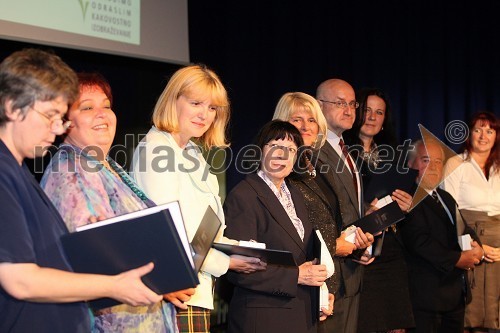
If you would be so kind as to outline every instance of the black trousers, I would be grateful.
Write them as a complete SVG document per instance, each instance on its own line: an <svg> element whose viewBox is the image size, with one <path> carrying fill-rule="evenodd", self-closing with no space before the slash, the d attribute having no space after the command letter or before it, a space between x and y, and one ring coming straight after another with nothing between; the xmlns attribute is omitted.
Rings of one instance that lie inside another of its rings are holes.
<svg viewBox="0 0 500 333"><path fill-rule="evenodd" d="M464 329L465 302L462 302L457 308L450 311L441 312L418 310L413 309L416 327L415 329L408 331L412 333L463 333Z"/></svg>

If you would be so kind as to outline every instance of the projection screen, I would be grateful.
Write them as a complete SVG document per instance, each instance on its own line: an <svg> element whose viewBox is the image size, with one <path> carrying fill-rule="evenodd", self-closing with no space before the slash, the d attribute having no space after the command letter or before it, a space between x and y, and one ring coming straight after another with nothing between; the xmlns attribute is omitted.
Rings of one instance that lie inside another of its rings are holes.
<svg viewBox="0 0 500 333"><path fill-rule="evenodd" d="M185 64L189 62L188 25L187 0L28 0L0 0L0 38L63 47L141 58L172 63Z"/></svg>

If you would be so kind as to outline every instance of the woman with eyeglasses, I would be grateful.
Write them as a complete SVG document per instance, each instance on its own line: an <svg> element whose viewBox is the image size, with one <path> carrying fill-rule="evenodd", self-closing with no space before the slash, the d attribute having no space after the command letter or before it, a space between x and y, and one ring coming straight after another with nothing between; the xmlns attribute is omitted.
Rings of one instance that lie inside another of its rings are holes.
<svg viewBox="0 0 500 333"><path fill-rule="evenodd" d="M398 225L388 229L376 238L373 247L372 253L378 255L371 264L366 266L363 279L363 291L361 292L358 325L358 333L379 332L402 332L414 326L414 321L408 286L408 274L404 256L404 246ZM366 88L358 91L356 97L360 104L356 114L356 121L351 130L346 131L344 135L346 142L350 147L350 151L358 163L364 187L366 190L374 171L388 163L394 168L399 159L395 154L395 138L391 121L392 111L387 94L376 88ZM406 211L410 208L412 196L404 191L397 189L391 195L392 200L397 202L402 211ZM383 159L378 155L384 149L390 149L393 153L391 162L385 154ZM375 198L368 198L365 194L365 199L370 201Z"/></svg>
<svg viewBox="0 0 500 333"><path fill-rule="evenodd" d="M326 281L329 292L335 294L343 287L344 281L343 272L341 266L344 257L348 256L358 249L356 245L346 240L346 234L339 232L339 222L341 225L340 207L337 197L333 195L326 197L317 181L317 174L321 169L316 170L315 161L311 161L312 157L323 147L327 137L327 123L319 104L315 98L302 92L290 92L284 94L278 101L273 118L290 122L299 130L304 142L304 148L301 152L301 158L299 166L300 172L293 173L290 177L291 182L303 193L308 213L309 219L314 227L320 230L330 253L334 259L336 270L335 274ZM319 323L318 332L329 332L333 317L329 317L326 321Z"/></svg>
<svg viewBox="0 0 500 333"><path fill-rule="evenodd" d="M74 72L56 55L35 49L26 49L12 54L0 64L0 263L0 332L91 332L91 322L85 301L107 297L132 305L148 305L160 302L162 298L144 285L140 277L147 274L155 267L152 263L115 276L73 273L62 249L60 237L68 233L68 229L56 209L30 173L24 162L26 158L43 156L54 141L56 136L65 133L65 124L62 120L69 105L76 100L78 95L78 80Z"/></svg>
<svg viewBox="0 0 500 333"><path fill-rule="evenodd" d="M66 116L70 124L63 142L47 167L41 182L42 187L60 213L71 233L78 227L104 219L144 209L155 205L138 187L125 171L108 155L115 136L117 119L112 109L113 98L110 85L104 77L97 73L77 73L80 93L78 99L72 104ZM176 332L175 307L169 302L160 301L148 306L135 307L124 304L100 310L94 311L95 319L94 331L102 332L134 332L138 331L163 332ZM188 300L194 289L164 295L166 300L185 307L177 298L184 301Z"/></svg>
<svg viewBox="0 0 500 333"><path fill-rule="evenodd" d="M445 178L442 187L451 194L455 199L467 225L474 228L481 241L485 252L483 262L467 273L471 282L472 302L467 305L465 315L465 326L469 332L491 332L500 329L500 185L500 137L498 133L500 126L500 120L491 112L479 112L474 115L469 125L469 136L465 144L464 152L448 160L445 169Z"/></svg>
<svg viewBox="0 0 500 333"><path fill-rule="evenodd" d="M228 332L294 332L301 333L317 331L317 324L320 311L317 295L317 290L327 278L326 266L313 263L313 231L301 192L287 180L297 159L297 149L303 145L301 136L297 129L288 122L275 120L265 124L256 137L255 152L259 159L259 166L255 173L248 174L228 195L224 204L227 226L225 235L235 239L254 240L261 243L265 243L267 248L292 252L298 267L291 267L268 265L266 271L258 272L248 275L230 272L227 279L234 285L234 291L229 308L228 317ZM331 314L331 308L325 315Z"/></svg>

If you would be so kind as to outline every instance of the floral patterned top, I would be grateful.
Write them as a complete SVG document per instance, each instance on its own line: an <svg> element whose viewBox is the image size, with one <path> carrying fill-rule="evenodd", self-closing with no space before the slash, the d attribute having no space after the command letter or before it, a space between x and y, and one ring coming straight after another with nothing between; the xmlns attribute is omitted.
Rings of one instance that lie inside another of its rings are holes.
<svg viewBox="0 0 500 333"><path fill-rule="evenodd" d="M41 186L58 210L71 233L78 227L98 220L105 219L154 206L153 202L147 198L123 169L114 161L108 157L106 163L99 162L87 154L78 147L64 143L60 148L48 165L41 181ZM123 304L94 312L95 318L94 332L177 332L177 327L175 319L175 308L171 303L162 302L148 306L133 307Z"/></svg>

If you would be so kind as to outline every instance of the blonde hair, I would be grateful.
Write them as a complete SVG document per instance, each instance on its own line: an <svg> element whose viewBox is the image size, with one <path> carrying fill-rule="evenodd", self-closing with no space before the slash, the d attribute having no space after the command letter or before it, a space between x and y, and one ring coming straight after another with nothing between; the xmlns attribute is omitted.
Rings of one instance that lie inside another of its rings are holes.
<svg viewBox="0 0 500 333"><path fill-rule="evenodd" d="M216 115L214 121L207 131L199 138L200 143L206 148L219 147L226 147L230 145L226 142L226 128L229 121L229 112L230 114L229 102L226 90L218 77L214 72L203 65L192 65L180 69L175 72L167 84L156 104L153 112L152 119L153 125L160 130L172 133L178 132L179 128L176 104L177 100L181 95L202 100L210 98L212 104L217 106Z"/></svg>
<svg viewBox="0 0 500 333"><path fill-rule="evenodd" d="M317 143L315 148L319 148L323 146L327 137L327 123L319 104L317 100L312 96L302 92L288 92L283 95L278 102L272 119L278 119L289 122L292 116L296 111L303 110L311 113L311 114L317 123L319 128L320 141Z"/></svg>

